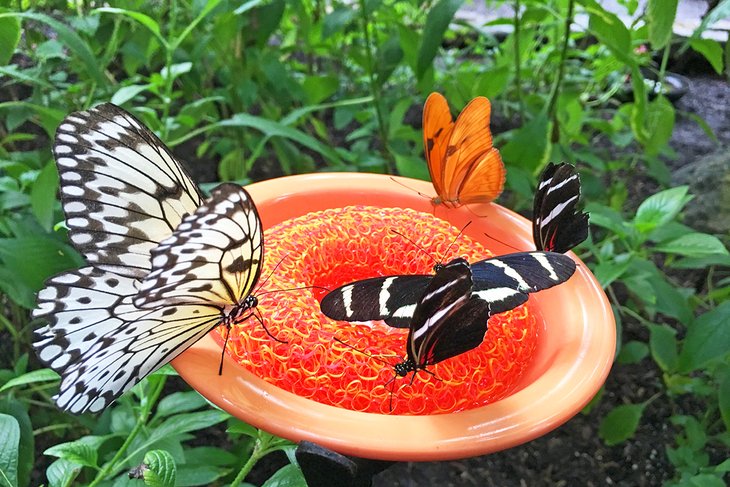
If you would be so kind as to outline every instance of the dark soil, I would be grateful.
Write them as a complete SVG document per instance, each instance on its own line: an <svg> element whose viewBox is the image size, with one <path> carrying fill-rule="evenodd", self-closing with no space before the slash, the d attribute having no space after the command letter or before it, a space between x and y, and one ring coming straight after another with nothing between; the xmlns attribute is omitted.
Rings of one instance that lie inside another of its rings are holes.
<svg viewBox="0 0 730 487"><path fill-rule="evenodd" d="M396 464L374 478L373 487L418 486L498 486L502 487L549 486L659 486L674 476L673 468L666 456L665 445L673 446L675 432L669 421L672 411L662 396L654 400L646 408L636 435L625 443L610 447L605 445L598 435L598 428L603 417L616 405L645 401L663 389L661 372L649 358L636 365L615 364L606 382L603 396L597 406L587 414L580 414L549 434L524 445L490 455L457 461ZM671 143L678 156L667 165L675 169L717 149L717 145L694 120L680 114L684 112L700 116L711 126L722 146L730 142L730 87L725 80L704 75L691 76L691 90L676 105L679 113ZM624 322L623 341L638 339L647 342L645 327L635 323Z"/></svg>

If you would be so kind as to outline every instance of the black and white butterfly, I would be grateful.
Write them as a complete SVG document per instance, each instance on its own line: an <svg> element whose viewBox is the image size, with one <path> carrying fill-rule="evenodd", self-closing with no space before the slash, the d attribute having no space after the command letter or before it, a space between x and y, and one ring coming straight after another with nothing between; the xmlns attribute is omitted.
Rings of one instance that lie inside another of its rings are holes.
<svg viewBox="0 0 730 487"><path fill-rule="evenodd" d="M220 185L203 205L197 187L161 142L135 118L118 107L106 104L85 112L74 113L63 121L57 133L54 151L61 178L61 195L72 242L91 265L50 278L38 295L38 306L32 315L49 323L35 332L34 347L41 361L61 374L62 380L55 401L60 408L76 413L100 411L150 373L162 367L220 323L226 324L247 317L257 303L251 292L259 276L263 253L261 224L255 207L246 191L235 185Z"/></svg>
<svg viewBox="0 0 730 487"><path fill-rule="evenodd" d="M586 239L588 235L588 215L577 208L581 192L580 176L573 165L566 163L557 164L549 163L543 171L540 177L534 198L533 209L533 237L537 250L543 250L564 253L573 248Z"/></svg>
<svg viewBox="0 0 730 487"><path fill-rule="evenodd" d="M377 320L384 320L388 325L399 328L413 328L413 318L418 307L424 301L430 282L453 263L464 259L456 259L444 265L437 265L436 275L399 275L370 278L344 285L330 292L321 299L320 307L323 313L334 320L359 322ZM515 253L484 260L469 265L470 278L473 283L472 293L489 304L490 316L510 310L526 302L530 293L550 288L563 282L572 276L576 267L575 263L570 257L552 252L539 251Z"/></svg>

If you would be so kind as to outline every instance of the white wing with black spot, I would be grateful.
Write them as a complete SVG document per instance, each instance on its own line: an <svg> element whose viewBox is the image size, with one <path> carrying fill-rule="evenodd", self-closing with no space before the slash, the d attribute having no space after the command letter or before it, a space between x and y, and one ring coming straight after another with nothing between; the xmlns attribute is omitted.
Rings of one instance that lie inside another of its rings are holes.
<svg viewBox="0 0 730 487"><path fill-rule="evenodd" d="M60 192L71 241L91 264L124 275L141 278L150 270L150 252L160 241L169 236L185 215L192 213L199 205L202 199L197 187L180 164L160 140L138 120L126 111L112 104L103 104L86 111L75 112L64 119L56 133L54 153L60 176Z"/></svg>

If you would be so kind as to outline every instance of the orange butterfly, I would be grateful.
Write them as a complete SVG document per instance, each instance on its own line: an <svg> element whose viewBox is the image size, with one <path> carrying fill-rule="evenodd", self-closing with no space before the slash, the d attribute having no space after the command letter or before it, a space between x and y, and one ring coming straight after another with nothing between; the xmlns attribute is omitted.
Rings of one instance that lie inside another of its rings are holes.
<svg viewBox="0 0 730 487"><path fill-rule="evenodd" d="M454 122L446 100L441 94L431 93L425 103L423 114L423 126L424 148L431 179L437 194L431 201L435 204L442 204L453 208L470 203L487 203L499 196L503 189L506 171L498 150L493 147L491 131L489 127L491 108L489 100L484 97L477 97L468 104Z"/></svg>

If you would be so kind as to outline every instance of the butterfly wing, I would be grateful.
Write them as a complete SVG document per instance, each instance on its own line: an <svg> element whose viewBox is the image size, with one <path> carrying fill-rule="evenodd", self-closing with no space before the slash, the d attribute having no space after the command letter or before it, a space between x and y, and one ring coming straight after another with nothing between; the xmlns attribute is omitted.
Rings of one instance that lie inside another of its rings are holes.
<svg viewBox="0 0 730 487"><path fill-rule="evenodd" d="M60 194L71 241L92 265L127 276L140 278L150 270L149 253L159 242L170 235L184 216L194 211L201 202L200 193L188 174L161 141L137 119L123 109L111 104L103 104L86 111L76 112L66 117L58 128L54 145L54 153L60 176Z"/></svg>
<svg viewBox="0 0 730 487"><path fill-rule="evenodd" d="M440 94L435 92L430 94L425 103L423 113L423 128L424 150L431 179L437 194L436 200L440 203L444 195L444 174L446 155L449 142L454 125L451 113L446 99Z"/></svg>
<svg viewBox="0 0 730 487"><path fill-rule="evenodd" d="M506 172L498 151L493 147L490 126L491 105L486 97L477 97L470 102L459 115L452 129L445 153L443 187L444 185L444 201L453 206L467 203L486 202L492 201L501 194L504 184Z"/></svg>
<svg viewBox="0 0 730 487"><path fill-rule="evenodd" d="M573 165L565 163L557 164L549 163L541 175L535 195L533 209L533 238L537 249L561 253L566 252L585 240L588 234L588 215L577 208L581 192L580 177Z"/></svg>
<svg viewBox="0 0 730 487"><path fill-rule="evenodd" d="M38 296L38 305L32 317L45 319L49 324L36 330L34 345L41 362L60 373L62 377L59 393L54 398L59 407L75 414L101 411L146 376L161 367L201 338L220 321L222 310L216 307L199 305L163 307L145 310L137 308L132 302L139 286L139 280L93 267L87 267L61 274L49 280Z"/></svg>
<svg viewBox="0 0 730 487"><path fill-rule="evenodd" d="M342 286L326 294L319 305L324 314L332 319L340 321L360 321L385 320L388 325L399 328L407 328L410 324L416 304L433 277L429 275L402 275L398 276L378 277L358 281Z"/></svg>
<svg viewBox="0 0 730 487"><path fill-rule="evenodd" d="M414 311L409 334L407 349L408 356L419 369L476 348L483 340L490 314L488 303L472 293L473 284L471 271L468 262L460 257L446 264L431 280Z"/></svg>
<svg viewBox="0 0 730 487"><path fill-rule="evenodd" d="M263 258L263 231L258 213L248 193L238 185L227 183L215 187L210 198L193 213L185 218L172 235L152 251L152 271L143 279L135 304L140 307L147 308L165 305L214 303L231 306L238 305L251 293L259 277Z"/></svg>
<svg viewBox="0 0 730 487"><path fill-rule="evenodd" d="M474 294L489 303L492 315L510 310L527 301L529 293L536 292L547 289L564 282L572 276L576 268L575 262L569 257L562 254L550 252L520 252L480 261L470 265L474 283Z"/></svg>

